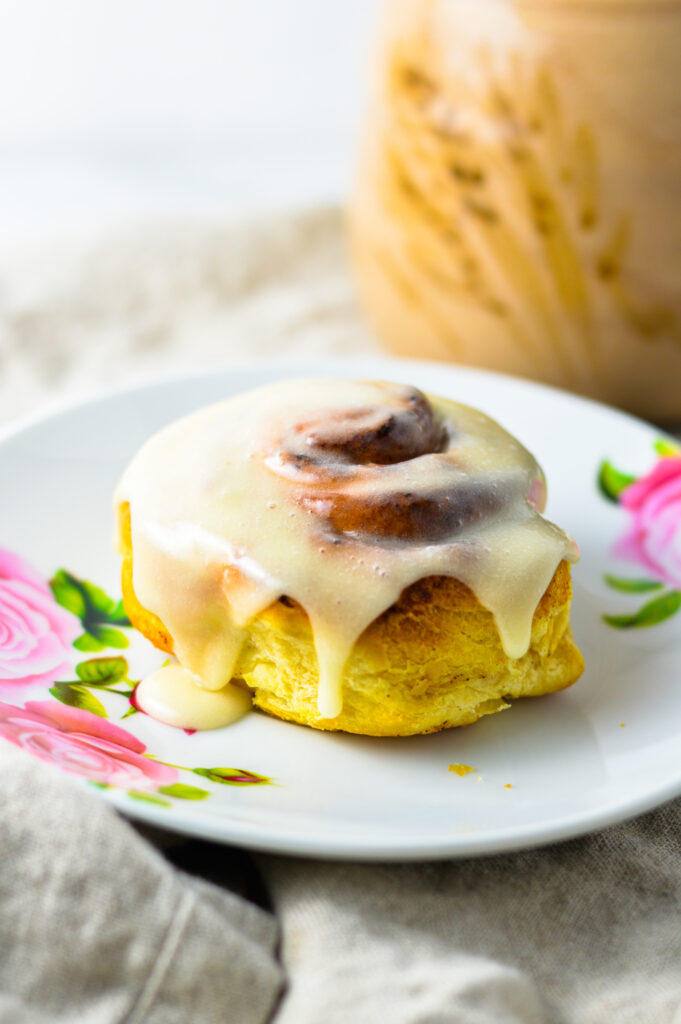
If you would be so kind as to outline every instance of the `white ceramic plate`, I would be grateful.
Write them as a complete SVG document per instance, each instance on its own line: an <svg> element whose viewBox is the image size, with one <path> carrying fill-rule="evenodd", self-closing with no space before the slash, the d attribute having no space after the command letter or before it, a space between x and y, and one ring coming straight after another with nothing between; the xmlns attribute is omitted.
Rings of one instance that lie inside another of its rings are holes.
<svg viewBox="0 0 681 1024"><path fill-rule="evenodd" d="M421 859L508 851L573 836L622 820L681 793L681 593L681 464L654 429L603 406L526 382L471 370L395 360L375 359L227 371L156 383L102 396L7 432L0 443L0 680L0 733L45 760L54 761L129 816L181 832L264 850L357 859ZM353 375L406 381L479 407L502 423L535 453L548 475L548 515L578 539L583 558L574 571L573 628L588 665L582 680L563 694L523 701L469 728L409 739L375 739L317 732L254 713L228 729L190 735L129 711L130 684L163 660L144 640L118 623L118 563L113 549L111 494L118 476L139 445L163 424L206 403L283 376ZM641 479L638 511L603 496L596 482L603 459L612 464L605 483L614 495L627 481L614 470ZM622 558L612 547L637 524L640 529ZM50 577L70 611L56 605L45 583ZM474 767L463 777L448 768L456 763ZM87 579L114 597L81 585ZM623 617L615 625L604 621L603 614Z"/></svg>

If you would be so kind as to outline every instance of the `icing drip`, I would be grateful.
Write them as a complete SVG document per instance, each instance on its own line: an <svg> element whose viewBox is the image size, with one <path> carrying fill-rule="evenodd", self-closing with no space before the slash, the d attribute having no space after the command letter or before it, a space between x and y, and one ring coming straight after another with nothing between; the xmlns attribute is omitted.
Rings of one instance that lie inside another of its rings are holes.
<svg viewBox="0 0 681 1024"><path fill-rule="evenodd" d="M342 711L342 671L357 638L411 583L429 575L451 575L466 583L494 615L506 655L517 659L528 650L533 613L561 559L576 560L575 547L565 533L541 517L546 495L543 474L533 457L500 426L477 410L403 386L379 382L284 381L201 410L162 430L143 447L128 468L117 490L116 501L131 503L134 590L142 605L159 617L171 635L177 659L206 690L220 690L232 680L251 620L284 594L300 604L310 618L319 664L319 712L332 719Z"/></svg>
<svg viewBox="0 0 681 1024"><path fill-rule="evenodd" d="M252 708L249 691L231 683L216 691L208 690L198 686L195 678L179 665L168 665L145 677L137 686L135 698L138 708L150 716L164 723L185 729L202 730L222 727L233 723L245 715Z"/></svg>

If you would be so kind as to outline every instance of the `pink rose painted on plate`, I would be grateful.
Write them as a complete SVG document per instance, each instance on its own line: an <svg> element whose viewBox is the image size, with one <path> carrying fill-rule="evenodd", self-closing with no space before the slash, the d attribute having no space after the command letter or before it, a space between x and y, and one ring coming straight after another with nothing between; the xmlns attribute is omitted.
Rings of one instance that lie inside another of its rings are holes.
<svg viewBox="0 0 681 1024"><path fill-rule="evenodd" d="M681 456L661 458L650 472L625 488L619 495L619 504L630 513L631 519L628 531L616 544L614 551L619 557L642 565L656 577L674 586L681 586Z"/></svg>
<svg viewBox="0 0 681 1024"><path fill-rule="evenodd" d="M147 788L174 783L178 774L176 769L143 756L146 748L142 742L128 732L88 711L50 701L28 701L23 708L0 703L0 735L42 760L54 763L63 770L84 776L91 780L113 786Z"/></svg>
<svg viewBox="0 0 681 1024"><path fill-rule="evenodd" d="M137 680L131 679L127 659L118 652L130 645L125 632L131 626L122 604L99 587L60 568L48 582L21 557L0 546L0 691L8 698L21 686L34 685L53 699L27 701L23 706L0 701L0 737L69 773L81 776L99 787L125 790L132 798L168 808L174 805L167 797L182 801L204 800L212 791L178 781L181 772L196 774L219 786L253 787L269 784L272 780L265 775L235 767L191 767L163 762L148 754L146 745L131 733L108 720L107 703L119 703L122 719L136 713L135 705L130 703ZM100 655L108 649L114 653Z"/></svg>
<svg viewBox="0 0 681 1024"><path fill-rule="evenodd" d="M71 645L81 630L79 620L72 614L57 604L46 581L30 566L18 556L0 547L0 689L7 693L9 687L36 683L46 685L53 683L69 666L68 657Z"/></svg>
<svg viewBox="0 0 681 1024"><path fill-rule="evenodd" d="M628 594L658 592L634 613L603 615L604 621L613 627L625 629L654 626L676 615L681 609L681 451L672 441L660 440L653 446L661 457L650 471L638 478L617 468L607 460L600 464L598 479L599 488L604 497L618 505L628 515L628 522L622 535L613 545L612 554L622 560L637 564L646 570L646 577L631 579L604 573L604 581L614 589Z"/></svg>

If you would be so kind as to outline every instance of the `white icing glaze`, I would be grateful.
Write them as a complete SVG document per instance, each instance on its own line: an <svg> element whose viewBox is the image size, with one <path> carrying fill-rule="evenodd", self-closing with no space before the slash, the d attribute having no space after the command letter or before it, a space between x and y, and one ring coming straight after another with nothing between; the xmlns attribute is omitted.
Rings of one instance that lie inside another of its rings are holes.
<svg viewBox="0 0 681 1024"><path fill-rule="evenodd" d="M251 708L251 699L248 690L240 686L229 684L216 691L211 691L197 685L197 681L187 670L176 664L162 667L144 678L138 685L135 692L135 702L139 709L156 719L167 724L185 729L204 730L226 726L242 718Z"/></svg>
<svg viewBox="0 0 681 1024"><path fill-rule="evenodd" d="M169 426L147 442L129 466L116 492L116 502L130 502L134 589L142 605L160 618L173 639L174 654L206 690L219 690L231 681L250 620L284 594L304 607L311 621L319 664L319 712L334 719L342 709L343 668L358 636L414 582L429 575L452 575L467 584L494 616L506 654L516 659L527 651L533 614L561 559L576 560L576 548L564 532L540 516L546 498L542 472L533 457L492 419L469 407L428 395L431 413L417 389L380 382L282 381L201 410ZM381 446L385 422L392 433L387 457ZM368 453L355 443L356 438L370 437ZM402 461L386 463L395 450Z"/></svg>

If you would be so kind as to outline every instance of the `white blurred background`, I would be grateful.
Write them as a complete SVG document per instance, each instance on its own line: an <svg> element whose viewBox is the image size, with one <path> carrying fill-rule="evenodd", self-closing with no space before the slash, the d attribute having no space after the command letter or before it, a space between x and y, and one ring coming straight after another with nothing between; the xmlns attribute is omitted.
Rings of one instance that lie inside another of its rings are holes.
<svg viewBox="0 0 681 1024"><path fill-rule="evenodd" d="M4 0L0 2L0 246L99 231L143 219L224 216L257 208L277 208L342 197L350 180L361 99L365 87L367 57L379 0Z"/></svg>

